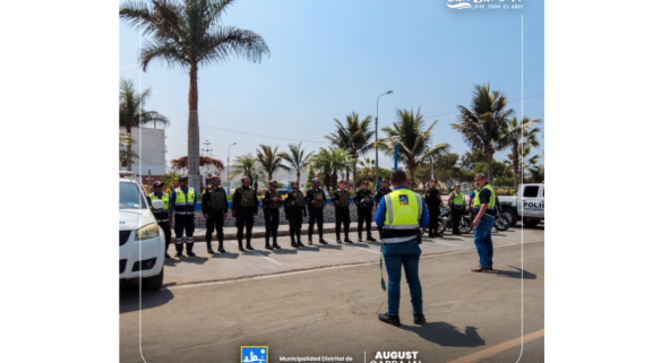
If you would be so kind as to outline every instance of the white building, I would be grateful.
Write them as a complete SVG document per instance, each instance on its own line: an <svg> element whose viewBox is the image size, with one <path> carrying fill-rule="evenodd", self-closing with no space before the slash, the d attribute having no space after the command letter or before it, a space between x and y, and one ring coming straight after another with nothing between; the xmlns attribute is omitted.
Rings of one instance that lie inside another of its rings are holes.
<svg viewBox="0 0 645 363"><path fill-rule="evenodd" d="M141 127L143 128L132 128L131 135L133 141L132 150L139 157L134 159L131 170L133 172L144 176L149 174L160 176L166 172L166 165L165 156L166 152L165 139L165 130L160 128L155 129L153 128ZM126 163L120 163L120 170L127 170ZM119 132L126 133L125 128L121 128Z"/></svg>

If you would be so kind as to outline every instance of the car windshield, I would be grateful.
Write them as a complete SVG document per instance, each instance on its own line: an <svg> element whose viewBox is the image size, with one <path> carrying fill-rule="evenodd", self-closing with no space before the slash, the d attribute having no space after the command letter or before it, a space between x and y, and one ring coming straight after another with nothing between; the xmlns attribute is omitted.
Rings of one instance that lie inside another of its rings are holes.
<svg viewBox="0 0 645 363"><path fill-rule="evenodd" d="M119 209L142 209L147 208L147 206L143 196L137 184L128 182L120 182L119 191Z"/></svg>

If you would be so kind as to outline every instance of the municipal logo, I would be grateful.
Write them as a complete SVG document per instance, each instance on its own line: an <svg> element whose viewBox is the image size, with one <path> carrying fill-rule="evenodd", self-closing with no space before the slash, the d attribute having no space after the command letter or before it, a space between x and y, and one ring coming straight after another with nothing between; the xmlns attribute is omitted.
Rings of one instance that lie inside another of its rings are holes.
<svg viewBox="0 0 645 363"><path fill-rule="evenodd" d="M402 195L399 195L399 204L403 206L408 205L409 205L409 203L408 196L404 194L400 194Z"/></svg>
<svg viewBox="0 0 645 363"><path fill-rule="evenodd" d="M241 363L267 363L268 351L268 346L241 346Z"/></svg>

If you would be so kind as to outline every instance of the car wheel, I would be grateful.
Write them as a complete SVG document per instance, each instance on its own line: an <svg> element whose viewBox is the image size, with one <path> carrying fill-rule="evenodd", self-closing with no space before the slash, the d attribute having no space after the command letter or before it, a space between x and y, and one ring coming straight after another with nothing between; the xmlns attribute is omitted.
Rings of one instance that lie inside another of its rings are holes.
<svg viewBox="0 0 645 363"><path fill-rule="evenodd" d="M155 276L148 277L143 279L143 289L149 291L154 291L158 290L162 287L163 283L163 279L164 271L163 266L159 274Z"/></svg>
<svg viewBox="0 0 645 363"><path fill-rule="evenodd" d="M538 219L534 219L524 218L523 222L524 226L532 228L537 226L540 222L540 220Z"/></svg>
<svg viewBox="0 0 645 363"><path fill-rule="evenodd" d="M510 227L515 227L517 223L518 219L517 215L513 209L511 208L504 208L501 214L505 216L507 221L509 221L510 225Z"/></svg>

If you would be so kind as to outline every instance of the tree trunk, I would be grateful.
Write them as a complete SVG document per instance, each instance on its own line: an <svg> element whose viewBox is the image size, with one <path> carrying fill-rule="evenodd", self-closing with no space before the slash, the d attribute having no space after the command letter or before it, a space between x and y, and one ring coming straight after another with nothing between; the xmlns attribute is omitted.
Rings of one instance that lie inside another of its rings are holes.
<svg viewBox="0 0 645 363"><path fill-rule="evenodd" d="M512 148L513 166L513 173L514 177L515 189L517 189L520 183L519 162L518 147L518 142L514 140Z"/></svg>
<svg viewBox="0 0 645 363"><path fill-rule="evenodd" d="M126 147L127 151L127 162L126 160L127 171L132 171L131 158L132 160L131 153L131 147L132 141L131 132L131 128L127 127L126 130L129 140L129 141ZM141 140L138 141L141 142Z"/></svg>
<svg viewBox="0 0 645 363"><path fill-rule="evenodd" d="M353 183L353 189L355 193L357 189L357 187L356 181L357 175L356 170L357 164L355 161L352 165L352 169L353 179L352 177Z"/></svg>
<svg viewBox="0 0 645 363"><path fill-rule="evenodd" d="M410 189L412 190L416 189L416 186L414 176L414 172L416 168L416 166L412 165L407 165L407 167L410 173Z"/></svg>
<svg viewBox="0 0 645 363"><path fill-rule="evenodd" d="M198 111L198 96L197 73L197 65L192 65L189 72L190 77L189 94L189 109L188 132L188 147L187 160L189 183L189 187L194 188L199 193L201 193L199 175L199 134Z"/></svg>
<svg viewBox="0 0 645 363"><path fill-rule="evenodd" d="M494 150L489 150L486 152L486 156L488 167L488 183L490 183L492 185L493 180L492 177L493 168L492 163Z"/></svg>
<svg viewBox="0 0 645 363"><path fill-rule="evenodd" d="M301 176L300 171L298 168L297 175L296 183L300 186L300 178Z"/></svg>

